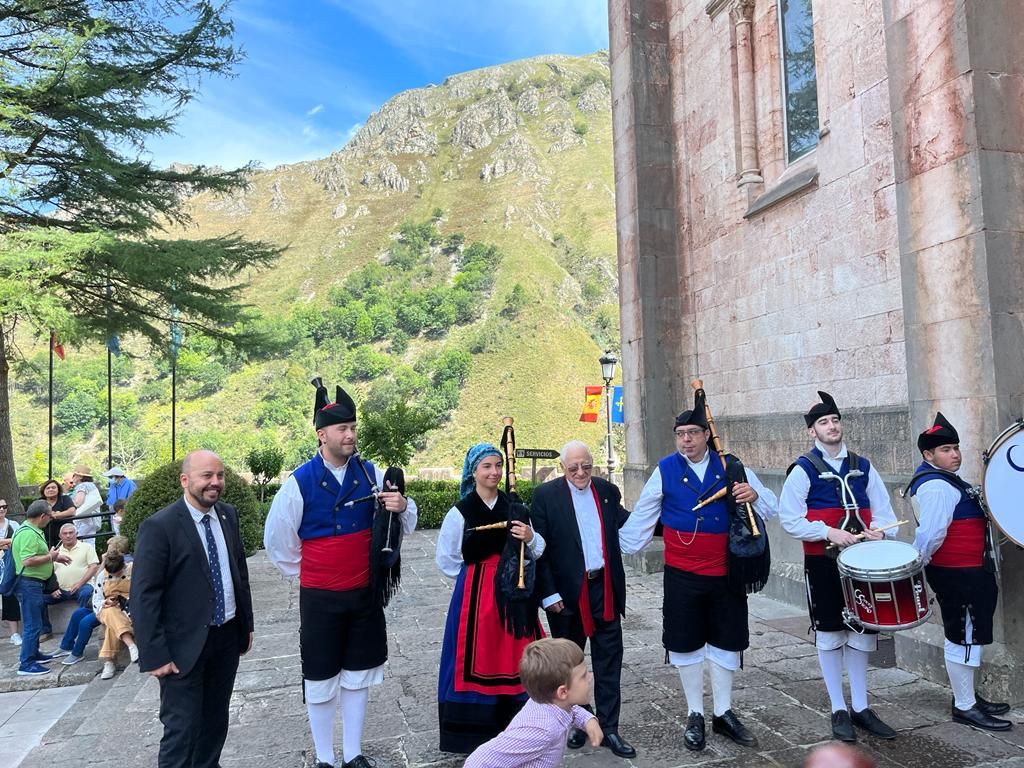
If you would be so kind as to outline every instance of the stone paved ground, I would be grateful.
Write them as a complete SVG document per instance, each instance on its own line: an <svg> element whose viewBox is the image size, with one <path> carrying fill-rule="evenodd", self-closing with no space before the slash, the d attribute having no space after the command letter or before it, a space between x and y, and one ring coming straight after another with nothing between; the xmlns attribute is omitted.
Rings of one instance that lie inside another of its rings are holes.
<svg viewBox="0 0 1024 768"><path fill-rule="evenodd" d="M691 754L683 747L682 730L685 714L677 674L665 664L660 639L661 574L629 573L623 694L622 732L638 749L639 757L622 762L603 749L568 753L563 764L571 768L672 768L676 766L799 766L808 748L830 735L826 697L802 612L760 597L751 601L752 649L745 655L745 669L736 676L735 708L761 741L757 750L743 749L710 734L707 750ZM403 592L390 608L391 658L386 683L372 691L363 750L382 768L405 766L459 767L462 759L436 750L436 672L450 587L433 565L434 532L420 532L405 540ZM223 756L223 768L300 768L312 765L310 741L299 686L296 588L282 582L260 553L250 560L257 621L257 647L241 664L232 705L231 729ZM880 766L905 768L987 766L1024 768L1024 711L1011 713L1017 727L1006 736L997 737L949 723L950 691L889 666L881 660L869 675L875 710L902 733L895 742L862 741ZM20 764L25 768L48 767L75 755L75 764L104 768L154 765L160 727L156 717L158 691L156 682L131 668L111 681L92 680L75 704L44 737L41 744ZM0 647L0 690L10 690L10 652ZM77 675L97 670L82 663L75 679L59 680L64 684L78 683ZM95 641L86 658L95 659Z"/></svg>

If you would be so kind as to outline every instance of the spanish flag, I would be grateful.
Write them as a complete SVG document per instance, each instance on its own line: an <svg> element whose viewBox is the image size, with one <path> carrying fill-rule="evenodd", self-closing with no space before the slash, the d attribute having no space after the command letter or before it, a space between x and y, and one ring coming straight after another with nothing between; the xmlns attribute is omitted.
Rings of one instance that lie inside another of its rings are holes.
<svg viewBox="0 0 1024 768"><path fill-rule="evenodd" d="M585 422L597 422L600 409L602 390L602 386L585 386L585 404L579 420Z"/></svg>

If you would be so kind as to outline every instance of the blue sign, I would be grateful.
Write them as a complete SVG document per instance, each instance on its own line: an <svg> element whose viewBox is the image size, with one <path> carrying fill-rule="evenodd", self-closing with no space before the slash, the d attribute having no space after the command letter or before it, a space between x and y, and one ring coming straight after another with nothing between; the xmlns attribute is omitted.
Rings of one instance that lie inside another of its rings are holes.
<svg viewBox="0 0 1024 768"><path fill-rule="evenodd" d="M612 423L624 423L623 400L623 388L620 386L614 386L612 394L612 402L611 419Z"/></svg>

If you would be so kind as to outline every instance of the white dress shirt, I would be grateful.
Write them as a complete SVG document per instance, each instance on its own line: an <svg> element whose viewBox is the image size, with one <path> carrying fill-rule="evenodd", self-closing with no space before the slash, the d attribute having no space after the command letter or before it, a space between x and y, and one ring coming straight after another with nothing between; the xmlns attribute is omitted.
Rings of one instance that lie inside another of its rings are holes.
<svg viewBox="0 0 1024 768"><path fill-rule="evenodd" d="M605 567L603 543L601 539L602 525L600 514L591 482L582 490L566 480L570 492L583 552L585 570L591 571ZM544 598L541 603L543 609L563 600L561 594L556 592Z"/></svg>
<svg viewBox="0 0 1024 768"><path fill-rule="evenodd" d="M440 571L447 577L454 579L458 577L464 562L462 555L462 544L465 522L465 518L457 507L452 507L446 515L441 526L436 547L435 561ZM536 560L543 554L545 547L544 538L534 529L534 537L528 545ZM497 502L498 496L490 502L483 501L492 510Z"/></svg>
<svg viewBox="0 0 1024 768"><path fill-rule="evenodd" d="M212 531L218 555L221 574L221 579L225 601L225 622L234 618L236 613L235 593L230 568L230 558L221 524L221 518L216 512L216 504L206 513L192 506L186 497L185 502L191 516L195 523L197 531L203 550L209 562L209 553L207 549L206 529L202 519L208 515L211 522L210 526Z"/></svg>
<svg viewBox="0 0 1024 768"><path fill-rule="evenodd" d="M645 485L633 509L624 526L619 531L620 547L623 554L632 554L645 548L652 541L656 525L660 517L663 498L662 481L660 466L656 466L651 476ZM754 509L764 521L776 516L778 501L774 493L761 482L753 470L745 467L748 484L754 489L758 497L753 504ZM707 450L700 461L694 462L684 455L680 454L692 470L702 482L709 466L710 450Z"/></svg>
<svg viewBox="0 0 1024 768"><path fill-rule="evenodd" d="M297 532L302 522L304 503L295 475L290 475L274 497L265 525L264 534L264 547L270 560L286 578L299 577L302 543ZM415 530L418 514L416 502L407 496L407 508L400 516L403 532L408 534ZM342 486L349 463L337 468L324 459L324 465ZM377 487L383 487L384 471L375 466Z"/></svg>
<svg viewBox="0 0 1024 768"><path fill-rule="evenodd" d="M807 519L807 498L811 483L809 476L801 467L794 467L785 480L779 499L779 514L782 527L794 538L804 541L826 541L829 527L824 521L811 521ZM871 511L871 528L878 528L896 521L889 494L877 470L871 464L869 472L866 491ZM830 456L824 445L816 440L815 445L822 453L826 464L839 474L843 460L848 457L848 450L844 442L836 456ZM891 529L885 532L885 537L894 538L897 530ZM840 497L837 492L835 507L841 506ZM829 481L832 486L835 481Z"/></svg>

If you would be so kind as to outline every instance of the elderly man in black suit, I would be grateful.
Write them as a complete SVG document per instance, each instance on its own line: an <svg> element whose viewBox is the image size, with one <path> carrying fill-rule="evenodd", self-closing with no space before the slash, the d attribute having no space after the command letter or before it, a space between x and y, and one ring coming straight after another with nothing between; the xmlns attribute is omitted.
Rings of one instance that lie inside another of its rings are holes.
<svg viewBox="0 0 1024 768"><path fill-rule="evenodd" d="M589 637L595 686L596 714L605 736L602 744L619 757L635 757L637 751L618 734L621 701L620 680L623 652L621 617L625 611L625 579L618 534L628 515L621 502L621 493L614 484L593 476L593 457L586 444L572 440L561 449L561 463L564 476L540 485L534 492L531 508L533 528L542 535L548 548L538 562L537 581L552 635L571 639L584 649ZM569 738L568 747L579 748L585 743L585 733L577 730Z"/></svg>
<svg viewBox="0 0 1024 768"><path fill-rule="evenodd" d="M159 768L217 768L228 728L228 708L240 655L251 649L254 623L247 567L236 509L218 500L224 488L224 465L217 455L209 451L194 451L184 458L180 479L184 497L155 513L141 524L136 545L130 604L136 639L140 652L140 669L160 679L160 718L165 728L159 750Z"/></svg>

